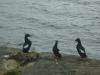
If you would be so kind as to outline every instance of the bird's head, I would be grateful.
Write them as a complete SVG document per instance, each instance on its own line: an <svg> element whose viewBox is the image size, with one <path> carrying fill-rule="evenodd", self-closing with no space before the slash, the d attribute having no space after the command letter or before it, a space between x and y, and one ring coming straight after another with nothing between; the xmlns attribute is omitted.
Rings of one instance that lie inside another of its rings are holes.
<svg viewBox="0 0 100 75"><path fill-rule="evenodd" d="M78 38L74 41L79 42L80 42L80 38Z"/></svg>
<svg viewBox="0 0 100 75"><path fill-rule="evenodd" d="M58 40L55 40L55 43L58 43Z"/></svg>
<svg viewBox="0 0 100 75"><path fill-rule="evenodd" d="M25 37L31 37L31 35L29 34L25 34Z"/></svg>

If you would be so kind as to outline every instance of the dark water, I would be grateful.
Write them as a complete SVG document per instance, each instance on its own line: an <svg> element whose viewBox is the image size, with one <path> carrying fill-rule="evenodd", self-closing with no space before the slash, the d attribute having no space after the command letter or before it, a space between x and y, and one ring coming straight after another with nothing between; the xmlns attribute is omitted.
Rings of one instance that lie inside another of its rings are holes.
<svg viewBox="0 0 100 75"><path fill-rule="evenodd" d="M61 51L62 52L69 54L77 54L75 47L76 43L74 42L75 38L80 37L84 46L86 49L88 56L94 58L98 58L99 60L100 54L100 1L98 0L0 0L0 46L14 47L18 48L22 48L22 44L24 40L24 35L25 33L29 33L32 34L32 37L30 38L32 41L33 42L32 49L34 48L39 51L51 51L54 44L54 40L59 40L59 48Z"/></svg>

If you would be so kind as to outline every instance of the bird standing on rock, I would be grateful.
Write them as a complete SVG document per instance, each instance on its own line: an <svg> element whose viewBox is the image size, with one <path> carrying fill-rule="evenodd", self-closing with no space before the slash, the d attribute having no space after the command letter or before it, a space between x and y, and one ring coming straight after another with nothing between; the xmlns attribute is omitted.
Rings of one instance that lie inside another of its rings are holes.
<svg viewBox="0 0 100 75"><path fill-rule="evenodd" d="M53 48L53 52L55 56L55 60L57 65L58 63L58 59L61 59L62 57L62 55L58 52L60 51L57 46L58 46L58 39L57 41L56 39L55 44Z"/></svg>
<svg viewBox="0 0 100 75"><path fill-rule="evenodd" d="M25 41L23 45L23 51L24 53L28 53L32 44L32 42L27 38L31 36L30 34L25 34L25 38L24 39Z"/></svg>
<svg viewBox="0 0 100 75"><path fill-rule="evenodd" d="M80 38L78 38L75 40L78 44L77 43L76 48L78 52L81 57L82 58L86 58L87 56L85 50L86 49L82 46Z"/></svg>

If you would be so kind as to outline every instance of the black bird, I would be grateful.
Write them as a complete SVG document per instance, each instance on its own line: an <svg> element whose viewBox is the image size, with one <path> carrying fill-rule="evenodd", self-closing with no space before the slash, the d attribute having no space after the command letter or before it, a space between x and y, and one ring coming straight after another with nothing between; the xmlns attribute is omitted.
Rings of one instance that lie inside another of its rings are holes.
<svg viewBox="0 0 100 75"><path fill-rule="evenodd" d="M77 43L76 48L78 52L81 57L82 58L86 58L87 56L85 50L86 49L82 46L80 38L78 38L75 40L78 44Z"/></svg>
<svg viewBox="0 0 100 75"><path fill-rule="evenodd" d="M25 34L25 38L24 39L25 41L23 45L23 51L24 53L28 53L32 44L32 42L27 38L31 36L30 34ZM26 48L26 46L27 46L27 47Z"/></svg>
<svg viewBox="0 0 100 75"><path fill-rule="evenodd" d="M58 59L61 59L62 57L62 56L59 51L60 51L57 46L58 46L58 39L57 41L56 39L55 44L53 48L53 52L55 56L56 60L57 63Z"/></svg>

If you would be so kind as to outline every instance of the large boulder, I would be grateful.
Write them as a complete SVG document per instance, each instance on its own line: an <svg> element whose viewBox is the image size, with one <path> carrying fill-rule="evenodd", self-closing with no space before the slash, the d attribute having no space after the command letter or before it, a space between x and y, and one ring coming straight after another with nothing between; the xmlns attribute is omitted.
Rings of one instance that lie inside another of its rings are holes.
<svg viewBox="0 0 100 75"><path fill-rule="evenodd" d="M26 64L30 62L36 61L39 57L39 53L35 52L33 52L25 53L21 52L16 53L18 54L12 55L7 59L13 59L19 62L20 62L20 64L21 66Z"/></svg>

